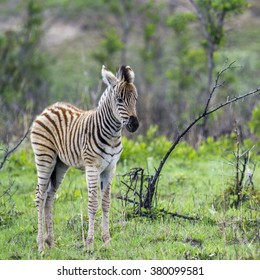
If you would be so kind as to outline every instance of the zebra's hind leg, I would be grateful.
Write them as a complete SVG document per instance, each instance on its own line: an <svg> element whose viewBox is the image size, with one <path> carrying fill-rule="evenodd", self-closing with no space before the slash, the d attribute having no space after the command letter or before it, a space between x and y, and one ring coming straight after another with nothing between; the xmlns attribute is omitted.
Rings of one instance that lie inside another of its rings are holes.
<svg viewBox="0 0 260 280"><path fill-rule="evenodd" d="M52 153L53 154L39 154L35 153L36 164L38 176L38 182L36 190L36 201L35 199L37 209L38 211L38 234L37 239L38 247L39 251L42 251L44 247L43 223L44 209L46 201L47 193L48 189L50 186L50 178L56 164L56 158L57 158L56 154Z"/></svg>
<svg viewBox="0 0 260 280"><path fill-rule="evenodd" d="M46 192L47 186L43 186L38 183L36 189L36 199L35 199L37 211L38 211L38 232L37 239L38 249L40 252L43 251L44 245L43 226L43 214L44 206L46 198Z"/></svg>
<svg viewBox="0 0 260 280"><path fill-rule="evenodd" d="M53 223L52 220L52 211L53 201L56 193L60 185L63 180L66 173L68 169L68 166L62 163L59 158L57 158L57 162L50 179L50 185L48 189L44 211L45 211L45 215L46 231L47 235L45 241L50 247L53 247L54 245Z"/></svg>

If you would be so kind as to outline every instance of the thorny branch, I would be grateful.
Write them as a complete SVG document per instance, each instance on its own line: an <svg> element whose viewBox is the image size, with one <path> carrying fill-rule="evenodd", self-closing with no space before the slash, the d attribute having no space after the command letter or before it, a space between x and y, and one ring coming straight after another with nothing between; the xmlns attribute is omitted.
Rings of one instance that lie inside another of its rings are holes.
<svg viewBox="0 0 260 280"><path fill-rule="evenodd" d="M249 170L249 165L250 153L254 146L244 152L241 151L240 142L240 133L238 128L235 129L236 137L236 151L234 154L235 159L235 163L233 165L235 169L235 179L233 191L231 194L236 196L237 199L233 202L233 206L237 208L242 201L246 199L246 196L244 191L248 188L247 187L251 186L251 189L253 192L254 188L253 177L256 164L254 162L253 165L253 172L250 168Z"/></svg>
<svg viewBox="0 0 260 280"><path fill-rule="evenodd" d="M149 186L149 181L151 176L144 174L144 169L140 168L134 168L127 173L122 176L124 180L120 182L126 187L126 191L124 195L117 196L116 198L129 203L133 205L132 206L133 214L136 215L149 217L153 217L155 213L157 214L161 213L169 216L173 218L177 217L178 218L182 218L188 220L197 221L201 219L198 217L192 217L171 212L167 211L164 209L156 209L153 205L157 203L153 201L156 197L156 190L152 192ZM155 209L155 211L151 210Z"/></svg>
<svg viewBox="0 0 260 280"><path fill-rule="evenodd" d="M151 209L152 207L152 198L150 195L149 185L150 177L149 175L144 174L144 169L140 168L133 168L127 173L122 176L124 180L120 182L126 187L126 193L122 196L117 197L117 198L127 202L129 202L137 206L139 206L138 207L135 212L141 212L141 208L143 207L147 209Z"/></svg>
<svg viewBox="0 0 260 280"><path fill-rule="evenodd" d="M16 192L19 189L16 187L14 187L14 182L13 180L9 180L8 187L4 190L3 191L0 195L0 206L3 205L12 199L12 197ZM0 184L1 189L3 187L1 183Z"/></svg>
<svg viewBox="0 0 260 280"><path fill-rule="evenodd" d="M203 114L204 113L206 113L208 111L209 105L212 99L217 88L221 87L223 86L225 82L218 83L221 77L224 72L230 69L234 69L239 67L235 66L233 66L236 61L233 61L225 68L218 72L216 78L215 83L210 92L205 106Z"/></svg>
<svg viewBox="0 0 260 280"><path fill-rule="evenodd" d="M0 170L2 169L9 156L20 146L29 133L30 132L30 128L29 128L24 135L19 141L12 149L6 148L5 150L3 159L1 163L0 164Z"/></svg>
<svg viewBox="0 0 260 280"><path fill-rule="evenodd" d="M183 215L176 213L169 212L163 209L162 209L159 211L165 214L167 214L174 218L176 217L185 219L187 220L198 221L201 219L198 217L192 217L184 215Z"/></svg>
<svg viewBox="0 0 260 280"><path fill-rule="evenodd" d="M225 71L229 69L234 68L233 64L235 63L233 61L232 63L228 65L228 66L218 73L216 80L211 92L210 93L203 112L196 119L192 121L182 133L178 135L178 136L174 142L161 161L152 178L150 182L149 187L153 190L155 186L163 168L168 158L172 152L176 147L185 134L188 133L191 128L202 119L209 115L226 106L230 104L238 101L245 98L257 93L260 93L260 87L256 88L256 89L242 95L233 98L222 103L221 104L210 109L208 108L211 100L216 89L223 85L223 83L219 84L219 80L221 76Z"/></svg>

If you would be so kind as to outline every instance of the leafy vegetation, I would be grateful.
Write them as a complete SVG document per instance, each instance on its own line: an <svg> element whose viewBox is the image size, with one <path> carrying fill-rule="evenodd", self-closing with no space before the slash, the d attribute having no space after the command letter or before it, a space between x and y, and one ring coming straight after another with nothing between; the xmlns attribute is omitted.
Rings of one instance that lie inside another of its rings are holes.
<svg viewBox="0 0 260 280"><path fill-rule="evenodd" d="M2 141L7 141L6 136L11 134L16 130L23 130L31 120L33 115L38 111L39 104L43 104L48 96L48 77L46 68L47 62L46 56L42 54L39 48L42 31L41 27L42 23L42 7L38 2L32 1L28 1L26 17L21 30L16 31L10 30L3 34L0 33L0 57L1 61L0 74L0 88L1 94L0 98L1 112L1 124L0 122L1 133L0 137Z"/></svg>
<svg viewBox="0 0 260 280"><path fill-rule="evenodd" d="M165 154L169 149L172 143L167 137L163 136L159 136L158 127L156 126L151 126L147 131L145 135L140 135L134 140L128 139L123 136L123 142L124 152L121 157L121 161L129 161L130 163L134 162L139 164L143 163L145 166L140 166L145 168L146 162L144 162L144 159L152 158L154 160L159 161ZM230 151L234 151L236 147L236 135L234 132L228 136L223 136L216 140L212 137L208 137L205 141L203 141L197 149L196 149L184 141L178 144L178 148L174 153L174 158L180 159L181 158L186 158L190 161L191 160L197 160L206 158L208 159L212 158L213 159L220 156L229 160L234 156ZM243 146L245 150L252 148L254 145L254 141L246 138L243 142ZM254 149L254 154L259 155L259 148L257 145ZM253 160L255 160L254 155L253 156Z"/></svg>
<svg viewBox="0 0 260 280"><path fill-rule="evenodd" d="M255 107L252 114L252 118L249 124L249 126L251 130L251 132L255 134L256 136L260 137L260 104L259 102L258 106Z"/></svg>

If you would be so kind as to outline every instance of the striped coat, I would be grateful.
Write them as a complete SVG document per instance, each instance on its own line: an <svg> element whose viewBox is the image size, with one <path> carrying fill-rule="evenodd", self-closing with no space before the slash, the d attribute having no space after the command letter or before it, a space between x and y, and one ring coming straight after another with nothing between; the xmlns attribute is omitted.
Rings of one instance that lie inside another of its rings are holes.
<svg viewBox="0 0 260 280"><path fill-rule="evenodd" d="M110 237L109 228L110 191L112 179L115 171L116 165L122 151L121 132L124 125L128 131L133 132L137 129L139 124L136 114L136 109L137 91L134 85L134 71L128 66L122 66L115 75L103 66L102 71L102 77L107 87L100 99L99 104L97 109L92 111L84 111L66 103L57 103L45 109L35 120L32 126L31 133L31 139L32 147L34 152L38 178L38 182L36 190L36 204L38 212L38 235L37 239L39 251L43 250L45 241L50 246L54 246L54 241L52 219L52 208L54 196L64 177L69 167L79 168L85 170L88 189L88 202L89 224L87 242L88 247L92 250L94 239L94 222L95 216L98 206L98 190L100 185L101 191L102 223L102 235L104 243L108 245ZM43 221L44 217L46 224L46 237L44 240L43 231Z"/></svg>

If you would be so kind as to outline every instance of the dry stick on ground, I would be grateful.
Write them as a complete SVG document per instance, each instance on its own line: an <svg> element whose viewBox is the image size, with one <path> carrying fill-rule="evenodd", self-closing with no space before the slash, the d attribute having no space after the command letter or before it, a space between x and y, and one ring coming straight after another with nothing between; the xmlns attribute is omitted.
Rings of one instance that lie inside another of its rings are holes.
<svg viewBox="0 0 260 280"><path fill-rule="evenodd" d="M244 183L244 180L247 174L245 174L249 171L248 167L249 163L250 153L254 146L253 146L249 149L245 150L247 151L242 152L240 146L241 142L240 141L240 133L236 122L236 127L235 131L236 135L236 152L234 152L235 160L236 160L234 164L231 164L234 166L235 170L235 182L234 193L231 193L237 196L237 200L234 201L234 206L237 208L241 202L245 199L245 193L241 192L246 188L246 180ZM253 173L252 171L248 174L250 174L250 180L249 186L250 184L253 190Z"/></svg>
<svg viewBox="0 0 260 280"><path fill-rule="evenodd" d="M198 116L195 120L191 122L185 130L180 134L178 136L174 142L161 161L158 168L156 170L149 184L150 192L150 198L148 199L152 200L155 189L155 187L165 163L172 152L176 147L185 134L188 133L191 128L199 121L207 116L228 105L235 102L240 100L257 93L260 93L260 87L259 87L254 90L239 96L233 98L229 100L229 99L225 102L211 109L207 109L208 105L210 102L215 92L215 90L223 85L223 82L219 84L219 80L221 75L222 74L227 70L235 67L233 67L234 62L233 61L230 65L218 73L215 83L208 97L203 113Z"/></svg>
<svg viewBox="0 0 260 280"><path fill-rule="evenodd" d="M150 175L144 175L144 169L140 168L134 168L129 172L122 176L127 177L126 181L121 181L126 188L126 192L124 196L118 196L117 198L130 203L133 205L133 211L134 215L138 214L140 216L153 217L155 213L148 210L152 210L153 206L152 201L148 201L147 197L149 197L149 184L147 185L144 183L150 181ZM183 215L176 213L170 212L163 209L159 209L158 212L162 213L171 217L174 218L176 217L196 221L201 219L198 217L192 217ZM141 210L144 208L149 212ZM128 197L129 192L131 198ZM135 197L132 199L133 195ZM156 198L156 193L155 196Z"/></svg>
<svg viewBox="0 0 260 280"><path fill-rule="evenodd" d="M29 133L30 129L31 128L29 128L22 138L19 141L12 149L6 148L8 149L5 149L3 160L0 164L0 170L2 169L9 156L20 146Z"/></svg>

